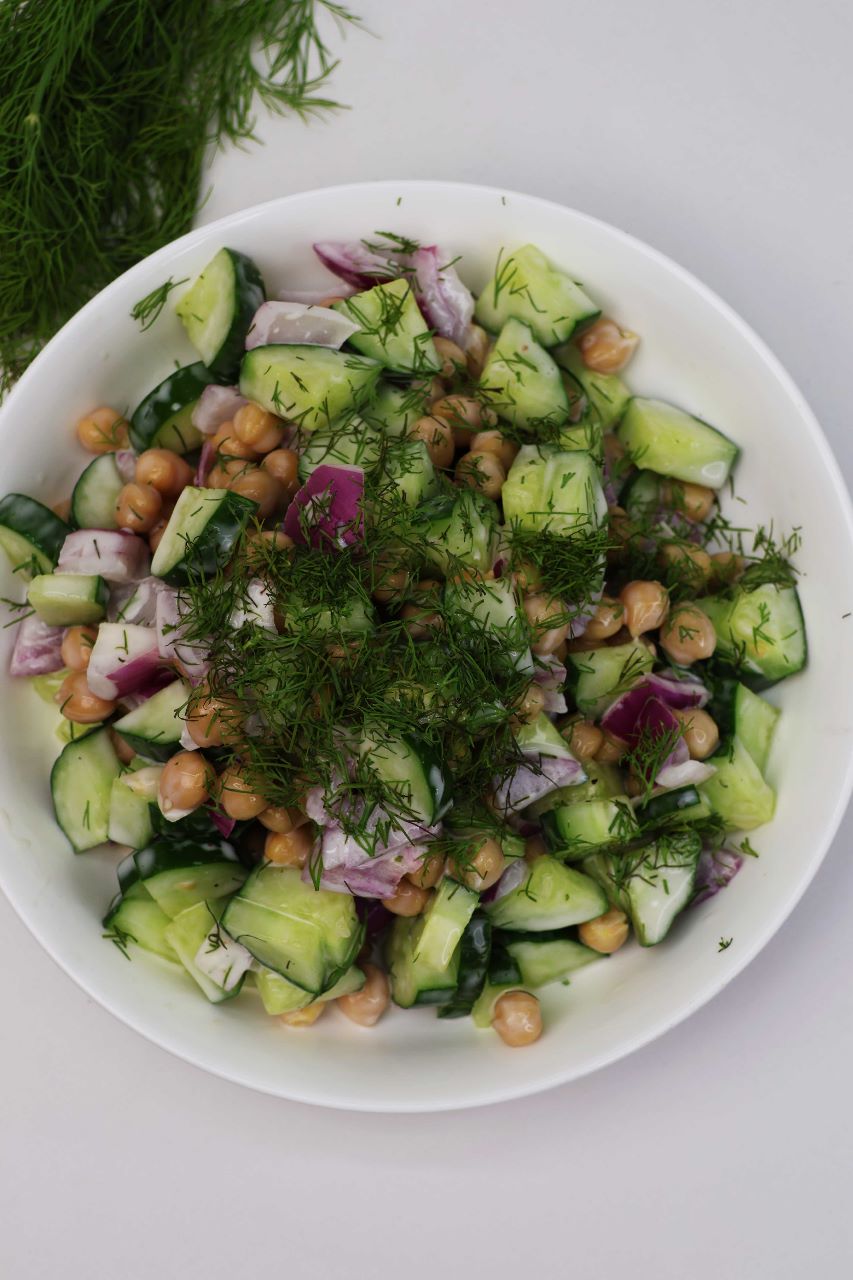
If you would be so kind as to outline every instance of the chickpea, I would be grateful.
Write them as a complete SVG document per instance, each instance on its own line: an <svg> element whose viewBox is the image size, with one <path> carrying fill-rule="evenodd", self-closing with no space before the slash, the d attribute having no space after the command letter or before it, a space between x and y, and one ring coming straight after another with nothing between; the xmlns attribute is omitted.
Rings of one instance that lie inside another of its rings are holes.
<svg viewBox="0 0 853 1280"><path fill-rule="evenodd" d="M519 446L497 429L479 431L471 440L470 448L473 453L486 452L493 453L498 459L505 472L508 472L519 451Z"/></svg>
<svg viewBox="0 0 853 1280"><path fill-rule="evenodd" d="M92 649L97 638L97 629L89 626L74 626L68 628L64 634L61 646L61 656L63 664L72 671L77 672L85 671L88 667Z"/></svg>
<svg viewBox="0 0 853 1280"><path fill-rule="evenodd" d="M689 585L697 589L704 587L711 575L712 563L709 554L703 549L692 544L670 542L662 545L660 549L660 556L679 583Z"/></svg>
<svg viewBox="0 0 853 1280"><path fill-rule="evenodd" d="M122 486L115 504L115 517L120 529L139 534L149 532L159 520L163 503L162 496L158 490L151 485L132 482Z"/></svg>
<svg viewBox="0 0 853 1280"><path fill-rule="evenodd" d="M516 990L505 993L497 1000L491 1025L508 1047L523 1047L538 1040L542 1032L542 1017L538 999L530 993Z"/></svg>
<svg viewBox="0 0 853 1280"><path fill-rule="evenodd" d="M136 483L153 486L164 497L176 498L184 488L192 482L193 472L189 464L174 451L161 448L153 448L142 452L136 460L135 477Z"/></svg>
<svg viewBox="0 0 853 1280"><path fill-rule="evenodd" d="M608 511L609 531L615 542L620 545L608 551L608 558L612 559L619 554L620 550L627 546L636 533L636 527L623 507L617 505L610 505Z"/></svg>
<svg viewBox="0 0 853 1280"><path fill-rule="evenodd" d="M260 468L252 468L230 481L227 487L230 491L249 499L258 505L257 517L265 520L272 514L283 496L283 491L279 482L268 472Z"/></svg>
<svg viewBox="0 0 853 1280"><path fill-rule="evenodd" d="M616 634L624 624L625 610L621 601L603 595L597 606L594 614L584 631L583 638L592 641L603 641Z"/></svg>
<svg viewBox="0 0 853 1280"><path fill-rule="evenodd" d="M169 522L167 517L161 517L148 533L148 541L151 552L155 553L159 546Z"/></svg>
<svg viewBox="0 0 853 1280"><path fill-rule="evenodd" d="M632 357L639 341L639 336L631 331L621 329L611 320L601 317L583 331L578 341L578 345L584 365L592 371L605 374L616 373L625 367Z"/></svg>
<svg viewBox="0 0 853 1280"><path fill-rule="evenodd" d="M266 800L248 780L240 767L232 764L223 771L218 780L217 797L222 808L228 816L239 821L255 818L268 806Z"/></svg>
<svg viewBox="0 0 853 1280"><path fill-rule="evenodd" d="M238 458L228 458L214 466L209 473L207 479L207 487L215 489L223 489L228 488L231 482L251 470L252 463Z"/></svg>
<svg viewBox="0 0 853 1280"><path fill-rule="evenodd" d="M669 594L660 582L654 581L635 580L628 583L619 594L625 611L625 623L633 638L659 628L665 620L669 611Z"/></svg>
<svg viewBox="0 0 853 1280"><path fill-rule="evenodd" d="M210 442L218 459L238 458L247 461L256 461L258 457L257 451L238 438L233 422L225 422L211 438Z"/></svg>
<svg viewBox="0 0 853 1280"><path fill-rule="evenodd" d="M418 419L408 430L408 438L421 441L427 446L427 450L434 465L439 468L448 469L452 463L455 449L452 429L446 418L435 416L425 416Z"/></svg>
<svg viewBox="0 0 853 1280"><path fill-rule="evenodd" d="M448 870L452 876L474 891L481 892L493 886L500 878L507 865L502 846L494 839L490 837L483 840L473 858L462 867L451 863Z"/></svg>
<svg viewBox="0 0 853 1280"><path fill-rule="evenodd" d="M678 606L672 611L659 636L660 645L675 664L687 666L698 660L710 658L716 647L716 633L713 625L705 613L696 605L687 604Z"/></svg>
<svg viewBox="0 0 853 1280"><path fill-rule="evenodd" d="M602 742L594 757L598 763L616 763L624 756L628 749L628 744L621 739L605 730L599 730L602 735Z"/></svg>
<svg viewBox="0 0 853 1280"><path fill-rule="evenodd" d="M460 447L468 447L474 433L480 432L486 426L492 427L497 421L497 416L493 410L473 397L459 394L454 394L441 397L431 405L431 412L446 419L452 428L456 445Z"/></svg>
<svg viewBox="0 0 853 1280"><path fill-rule="evenodd" d="M191 706L187 718L187 729L190 736L197 746L204 748L219 747L234 738L233 709L224 702L202 694Z"/></svg>
<svg viewBox="0 0 853 1280"><path fill-rule="evenodd" d="M301 810L293 807L288 808L283 806L268 806L258 816L259 822L269 831L282 834L288 834L294 830L306 824L309 820Z"/></svg>
<svg viewBox="0 0 853 1280"><path fill-rule="evenodd" d="M711 570L713 579L721 585L729 585L742 576L747 566L747 560L743 557L728 550L711 554Z"/></svg>
<svg viewBox="0 0 853 1280"><path fill-rule="evenodd" d="M130 764L136 757L136 752L112 727L109 731L109 736L117 757L122 764Z"/></svg>
<svg viewBox="0 0 853 1280"><path fill-rule="evenodd" d="M407 879L419 889L429 889L434 888L444 874L444 860L440 855L425 853L419 870L409 873Z"/></svg>
<svg viewBox="0 0 853 1280"><path fill-rule="evenodd" d="M400 882L393 897L386 898L382 900L383 905L395 915L410 917L420 915L424 910L432 897L432 893L428 890L419 886L404 878Z"/></svg>
<svg viewBox="0 0 853 1280"><path fill-rule="evenodd" d="M304 1007L279 1015L279 1022L285 1026L296 1027L305 1027L313 1025L327 1010L328 1002L316 1001Z"/></svg>
<svg viewBox="0 0 853 1280"><path fill-rule="evenodd" d="M499 497L506 478L506 473L499 459L493 452L481 450L472 451L460 458L455 470L455 478L458 483L464 483L479 490L484 496L493 500Z"/></svg>
<svg viewBox="0 0 853 1280"><path fill-rule="evenodd" d="M550 654L569 636L569 623L559 621L565 615L560 603L542 594L532 594L524 597L524 610L533 635L531 646L533 653L542 656ZM553 625L547 625L553 620Z"/></svg>
<svg viewBox="0 0 853 1280"><path fill-rule="evenodd" d="M716 499L716 492L708 487L687 482L667 481L662 487L662 496L667 504L693 522L701 523L708 520Z"/></svg>
<svg viewBox="0 0 853 1280"><path fill-rule="evenodd" d="M76 431L79 442L89 453L102 454L128 448L128 424L122 415L110 407L102 406L79 419L76 425Z"/></svg>
<svg viewBox="0 0 853 1280"><path fill-rule="evenodd" d="M440 374L443 378L450 379L467 370L467 358L465 352L454 342L449 339L438 336L433 339L435 348L441 362Z"/></svg>
<svg viewBox="0 0 853 1280"><path fill-rule="evenodd" d="M315 840L314 826L306 823L286 833L270 831L265 839L264 854L267 861L280 865L300 868L305 866L313 848Z"/></svg>
<svg viewBox="0 0 853 1280"><path fill-rule="evenodd" d="M60 519L67 523L70 519L71 511L71 502L69 497L54 504L51 509Z"/></svg>
<svg viewBox="0 0 853 1280"><path fill-rule="evenodd" d="M524 858L526 862L531 863L544 856L547 856L549 851L546 843L544 839L541 835L531 835L525 839L525 851Z"/></svg>
<svg viewBox="0 0 853 1280"><path fill-rule="evenodd" d="M614 908L598 917L583 923L579 926L578 935L581 942L586 946L602 954L612 954L626 942L629 935L629 927L626 913Z"/></svg>
<svg viewBox="0 0 853 1280"><path fill-rule="evenodd" d="M432 632L443 628L444 621L440 613L425 604L407 603L400 612L406 630L411 638L415 640L425 638Z"/></svg>
<svg viewBox="0 0 853 1280"><path fill-rule="evenodd" d="M390 990L387 976L380 968L370 963L366 963L362 966L365 976L365 984L360 990L338 998L336 1003L341 1012L358 1025L368 1027L374 1026L386 1010L390 1001Z"/></svg>
<svg viewBox="0 0 853 1280"><path fill-rule="evenodd" d="M280 484L284 493L287 497L292 497L298 487L298 456L292 449L280 448L272 451L265 456L261 463L262 470L270 473Z"/></svg>
<svg viewBox="0 0 853 1280"><path fill-rule="evenodd" d="M159 802L161 811L167 816L173 811L195 810L209 798L215 778L213 768L199 751L181 751L169 759L164 766L159 783Z"/></svg>
<svg viewBox="0 0 853 1280"><path fill-rule="evenodd" d="M516 719L519 723L525 723L536 719L545 707L545 695L540 685L532 681L516 703L517 710Z"/></svg>
<svg viewBox="0 0 853 1280"><path fill-rule="evenodd" d="M409 586L410 576L406 569L383 569L380 565L380 571L377 584L373 589L372 594L374 599L381 603L388 603L399 599L405 592Z"/></svg>
<svg viewBox="0 0 853 1280"><path fill-rule="evenodd" d="M284 433L284 429L279 419L255 403L250 403L237 410L233 419L234 432L239 441L261 454L265 454L277 449L281 443Z"/></svg>
<svg viewBox="0 0 853 1280"><path fill-rule="evenodd" d="M65 678L55 697L62 715L67 719L77 724L91 724L98 723L111 715L115 709L117 702L102 698L92 692L89 688L84 670L73 671Z"/></svg>
<svg viewBox="0 0 853 1280"><path fill-rule="evenodd" d="M596 758L604 743L604 735L602 730L591 721L580 719L571 722L563 728L561 732L575 758L580 761Z"/></svg>
<svg viewBox="0 0 853 1280"><path fill-rule="evenodd" d="M477 324L471 324L465 346L468 371L472 378L479 379L486 364L491 347L491 340L485 330Z"/></svg>
<svg viewBox="0 0 853 1280"><path fill-rule="evenodd" d="M718 726L709 714L701 709L674 710L673 713L682 725L682 736L688 748L691 759L704 760L713 754L719 744L720 736Z"/></svg>

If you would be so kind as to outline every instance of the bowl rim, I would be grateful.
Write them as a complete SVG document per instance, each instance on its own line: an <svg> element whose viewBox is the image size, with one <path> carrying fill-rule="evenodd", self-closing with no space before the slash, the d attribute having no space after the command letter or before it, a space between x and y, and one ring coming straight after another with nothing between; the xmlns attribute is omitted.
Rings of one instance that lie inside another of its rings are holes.
<svg viewBox="0 0 853 1280"><path fill-rule="evenodd" d="M686 1020L717 995L748 966L788 919L817 873L839 829L853 790L853 749L847 758L845 776L820 837L776 913L755 930L746 944L699 987L694 997L650 1020L643 1030L601 1051L581 1066L540 1071L529 1082L487 1089L475 1097L388 1103L361 1100L356 1094L322 1098L302 1088L277 1089L254 1080L249 1072L226 1069L159 1035L130 1009L121 1007L107 995L92 989L42 932L37 915L18 900L0 862L0 888L23 924L52 960L86 994L120 1022L175 1057L218 1078L278 1099L348 1111L378 1114L410 1114L454 1111L523 1099L582 1078L633 1054ZM257 216L264 210L305 202L324 196L368 190L405 195L407 191L480 195L514 199L570 216L621 241L627 248L671 273L727 321L780 385L810 429L812 442L834 491L848 536L848 551L853 559L853 503L832 449L817 418L797 384L763 338L725 300L689 270L652 245L605 220L557 201L504 187L439 179L384 179L326 185L273 198L238 210L195 228L136 263L87 302L51 338L0 404L0 420L10 413L22 393L54 353L72 341L77 324L138 276L144 276L157 264Z"/></svg>

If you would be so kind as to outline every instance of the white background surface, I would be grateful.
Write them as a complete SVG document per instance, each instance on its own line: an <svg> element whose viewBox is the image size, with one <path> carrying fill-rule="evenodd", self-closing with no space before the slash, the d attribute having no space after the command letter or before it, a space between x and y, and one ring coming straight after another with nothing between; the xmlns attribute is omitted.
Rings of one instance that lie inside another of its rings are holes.
<svg viewBox="0 0 853 1280"><path fill-rule="evenodd" d="M241 1273L324 1280L525 1275L756 1280L847 1277L852 1266L853 1006L850 991L851 820L849 816L820 875L788 924L752 966L709 1006L661 1041L591 1078L524 1102L448 1116L372 1117L325 1112L253 1095L177 1062L109 1018L53 966L0 899L0 926L7 977L0 993L0 1272L4 1280L221 1278ZM551 197L613 222L667 252L721 293L768 341L809 397L850 480L853 470L849 425L850 312L853 301L853 188L849 166L853 13L843 0L645 0L527 0L520 6L501 0L355 0L376 38L350 33L333 89L353 109L324 123L260 122L266 148L217 158L205 219L290 191L344 181L397 176L479 181Z"/></svg>

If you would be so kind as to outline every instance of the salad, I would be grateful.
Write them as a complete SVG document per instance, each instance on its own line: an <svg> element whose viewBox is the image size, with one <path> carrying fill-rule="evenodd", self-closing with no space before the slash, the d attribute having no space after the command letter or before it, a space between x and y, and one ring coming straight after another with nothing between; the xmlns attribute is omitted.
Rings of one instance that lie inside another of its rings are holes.
<svg viewBox="0 0 853 1280"><path fill-rule="evenodd" d="M447 255L402 236L379 232L371 240L313 246L336 280L329 293L267 295L259 267L242 253L223 247L178 299L176 311L201 359L170 371L131 413L101 405L76 424L88 460L67 501L52 509L21 493L0 500L0 538L26 599L14 605L11 672L56 706L61 749L49 777L55 817L76 854L112 842L120 861L103 932L126 956L147 951L180 968L213 1004L252 994L287 1026L308 1026L333 1004L359 1026L373 1026L389 1006L434 1006L440 1019L467 1016L514 1047L535 1042L543 1027L537 990L615 952L632 937L645 948L662 943L680 915L729 883L753 849L744 835L773 817L776 795L767 773L778 710L760 692L804 667L807 643L791 560L797 540L732 525L719 508L740 450L725 434L683 408L632 393L622 376L639 342L534 245L500 252L493 276L475 299ZM174 287L170 280L134 309L148 327Z"/></svg>

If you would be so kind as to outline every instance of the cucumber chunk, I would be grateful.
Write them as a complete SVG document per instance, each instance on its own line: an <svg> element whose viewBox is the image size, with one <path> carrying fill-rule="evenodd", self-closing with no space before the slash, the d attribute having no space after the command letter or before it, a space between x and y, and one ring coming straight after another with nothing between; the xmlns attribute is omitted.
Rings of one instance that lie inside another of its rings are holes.
<svg viewBox="0 0 853 1280"><path fill-rule="evenodd" d="M120 899L114 909L110 911L103 921L104 926L109 932L105 936L123 945L129 941L150 952L172 962L178 962L178 957L166 935L171 920L140 885L138 891Z"/></svg>
<svg viewBox="0 0 853 1280"><path fill-rule="evenodd" d="M116 843L129 846L133 849L143 848L151 841L154 831L151 816L151 803L147 797L136 792L128 785L127 780L132 774L123 774L113 779L110 797L108 824L108 838Z"/></svg>
<svg viewBox="0 0 853 1280"><path fill-rule="evenodd" d="M696 821L706 818L710 812L710 807L707 801L692 784L683 786L659 793L640 805L636 811L646 826L662 821L676 814L684 821Z"/></svg>
<svg viewBox="0 0 853 1280"><path fill-rule="evenodd" d="M499 258L495 276L484 288L476 304L475 317L486 329L496 332L510 319L525 322L543 346L552 346L566 341L578 326L595 318L601 311L588 297L581 286L565 273L551 266L544 254L531 243Z"/></svg>
<svg viewBox="0 0 853 1280"><path fill-rule="evenodd" d="M400 1007L407 1008L417 1005L442 1005L451 1003L458 983L461 952L454 952L447 963L440 966L431 965L425 957L417 953L417 941L420 931L420 919L400 917L394 920L386 944L386 953L392 1000Z"/></svg>
<svg viewBox="0 0 853 1280"><path fill-rule="evenodd" d="M312 432L299 458L299 477L304 480L321 464L360 466L367 471L375 465L380 457L381 437L380 429L354 417L329 429L322 429Z"/></svg>
<svg viewBox="0 0 853 1280"><path fill-rule="evenodd" d="M491 581L479 580L468 582L458 579L446 583L444 589L444 608L449 622L461 630L473 629L477 634L485 633L494 637L518 670L533 672L533 662L529 647L529 629L526 617L520 606L511 581L505 577Z"/></svg>
<svg viewBox="0 0 853 1280"><path fill-rule="evenodd" d="M437 759L426 747L413 736L405 735L390 739L384 736L378 742L367 733L361 742L360 753L367 758L371 769L384 786L392 790L401 811L409 820L431 827L442 813L446 782Z"/></svg>
<svg viewBox="0 0 853 1280"><path fill-rule="evenodd" d="M551 757L571 760L575 759L565 739L546 713L541 712L535 717L520 724L515 733L516 743L520 750L529 754L540 754ZM582 775L580 781L584 780Z"/></svg>
<svg viewBox="0 0 853 1280"><path fill-rule="evenodd" d="M461 565L487 572L493 564L497 537L496 505L477 492L467 488L456 494L443 493L420 504L416 512L414 524L421 539L425 557L431 565L445 575L451 574Z"/></svg>
<svg viewBox="0 0 853 1280"><path fill-rule="evenodd" d="M715 813L722 819L729 831L749 831L771 820L775 811L776 793L764 779L758 766L741 740L735 737L706 762L716 768L716 773L698 786L699 790Z"/></svg>
<svg viewBox="0 0 853 1280"><path fill-rule="evenodd" d="M57 626L87 625L100 621L105 615L108 598L108 591L105 581L98 575L59 573L35 576L30 584L28 591L28 600L38 617L48 625Z"/></svg>
<svg viewBox="0 0 853 1280"><path fill-rule="evenodd" d="M389 442L384 455L384 475L386 479L396 485L408 505L412 508L432 496L437 486L435 469L425 443L418 440L401 440Z"/></svg>
<svg viewBox="0 0 853 1280"><path fill-rule="evenodd" d="M202 363L196 363L176 370L153 389L138 405L130 420L130 444L139 453L153 447L163 447L183 455L202 443L202 435L192 423L192 412L205 387L218 380Z"/></svg>
<svg viewBox="0 0 853 1280"><path fill-rule="evenodd" d="M634 683L638 677L651 670L654 660L650 650L637 639L627 644L605 647L594 651L568 655L568 687L573 688L576 704L581 712L597 719L617 697Z"/></svg>
<svg viewBox="0 0 853 1280"><path fill-rule="evenodd" d="M410 282L402 278L380 284L371 289L334 304L333 308L359 325L359 330L348 339L349 344L361 353L378 361L393 372L411 375L429 375L439 371L441 364L430 331L419 309Z"/></svg>
<svg viewBox="0 0 853 1280"><path fill-rule="evenodd" d="M447 967L455 953L464 932L479 902L478 894L446 876L440 882L430 903L423 915L418 918L419 930L414 942L414 955L418 961L439 972Z"/></svg>
<svg viewBox="0 0 853 1280"><path fill-rule="evenodd" d="M680 832L671 836L663 836L631 856L627 873L623 858L605 853L593 854L582 863L584 870L601 885L613 905L627 912L639 942L644 946L655 945L664 939L677 916L691 901L698 862L702 848L701 838L696 832Z"/></svg>
<svg viewBox="0 0 853 1280"><path fill-rule="evenodd" d="M223 916L223 925L230 935L245 946L259 962L315 996L331 988L352 964L362 942L364 930L357 918L354 901L349 895L314 889L312 884L303 881L299 870L264 864L250 875L240 892L231 899Z"/></svg>
<svg viewBox="0 0 853 1280"><path fill-rule="evenodd" d="M106 453L96 458L87 466L74 487L71 500L71 517L79 529L95 529L114 530L118 528L115 512L115 505L124 484L113 453Z"/></svg>
<svg viewBox="0 0 853 1280"><path fill-rule="evenodd" d="M126 743L147 760L164 761L178 750L184 723L181 713L186 705L191 691L189 685L182 680L176 680L115 722L114 728Z"/></svg>
<svg viewBox="0 0 853 1280"><path fill-rule="evenodd" d="M221 1003L238 995L242 988L246 973L244 949L235 945L219 926L220 905L200 901L177 914L167 927L165 935L185 969L201 989L211 1003ZM197 963L201 949L217 958L217 971L220 981L216 980Z"/></svg>
<svg viewBox="0 0 853 1280"><path fill-rule="evenodd" d="M803 669L807 661L807 645L804 621L796 587L767 584L750 589L746 579L725 595L702 598L697 603L710 619L716 632L718 657L734 665L745 682L757 688L765 688Z"/></svg>
<svg viewBox="0 0 853 1280"><path fill-rule="evenodd" d="M765 774L771 747L780 714L780 710L744 685L739 683L736 690L734 705L734 731L761 772Z"/></svg>
<svg viewBox="0 0 853 1280"><path fill-rule="evenodd" d="M469 1014L482 991L487 977L491 950L492 924L484 911L476 909L470 919L460 941L457 983L455 990L449 1000L438 1008L438 1016L442 1018L455 1018Z"/></svg>
<svg viewBox="0 0 853 1280"><path fill-rule="evenodd" d="M600 478L600 468L588 452L580 450L566 451L547 446L526 445L521 448L510 469L501 493L505 519L508 524L524 529L544 531L563 536L593 530L601 524L607 513L607 504Z"/></svg>
<svg viewBox="0 0 853 1280"><path fill-rule="evenodd" d="M214 256L180 300L175 309L204 364L214 376L228 382L235 377L244 353L246 337L255 313L265 300L264 284L258 268L251 259L235 250L223 248Z"/></svg>
<svg viewBox="0 0 853 1280"><path fill-rule="evenodd" d="M562 861L579 861L588 855L595 846L609 845L632 838L639 829L627 796L559 806L545 812L541 818L543 834L550 848Z"/></svg>
<svg viewBox="0 0 853 1280"><path fill-rule="evenodd" d="M106 729L99 729L68 744L54 763L50 778L50 786L56 820L77 854L103 843L108 839L110 803L113 780L120 774L121 766Z"/></svg>
<svg viewBox="0 0 853 1280"><path fill-rule="evenodd" d="M682 410L663 401L652 399L634 398L628 406L617 430L618 437L635 464L649 470L687 482L720 489L726 481L740 453L739 447L712 426Z"/></svg>
<svg viewBox="0 0 853 1280"><path fill-rule="evenodd" d="M257 504L231 491L188 486L182 492L173 510L152 561L151 574L173 585L184 585L196 574L211 575L226 564L231 557L235 545L248 521L257 509Z"/></svg>
<svg viewBox="0 0 853 1280"><path fill-rule="evenodd" d="M536 859L521 885L485 907L494 926L503 929L537 932L565 928L597 917L607 911L607 899L600 886L586 874L564 865L548 855Z"/></svg>
<svg viewBox="0 0 853 1280"><path fill-rule="evenodd" d="M631 394L627 386L618 375L599 373L587 368L575 343L570 341L552 352L553 358L563 371L565 380L570 383L570 399L585 398L587 405L582 421L594 423L601 431L608 431L620 421L631 399Z"/></svg>
<svg viewBox="0 0 853 1280"><path fill-rule="evenodd" d="M135 851L120 863L117 871L121 896L126 897L132 891L135 895L142 886L171 920L196 903L224 899L241 887L247 872L237 860L233 847L222 839L206 839L190 835L181 839L176 832L168 838L157 838L143 849Z"/></svg>
<svg viewBox="0 0 853 1280"><path fill-rule="evenodd" d="M572 937L560 931L537 933L531 933L513 937L509 934L503 939L509 953L516 962L524 985L536 988L567 978L569 974L602 957L600 953L585 946Z"/></svg>
<svg viewBox="0 0 853 1280"><path fill-rule="evenodd" d="M310 1004L329 1002L362 989L365 982L365 974L357 967L352 965L333 987L314 999L311 994L270 969L260 967L254 972L255 983L258 989L265 1011L272 1016L276 1016L304 1008Z"/></svg>
<svg viewBox="0 0 853 1280"><path fill-rule="evenodd" d="M0 500L0 547L6 554L14 572L27 580L39 574L49 574L56 564L65 539L72 531L71 527L43 504L25 495L12 493Z"/></svg>
<svg viewBox="0 0 853 1280"><path fill-rule="evenodd" d="M280 344L257 347L246 353L241 364L240 393L273 413L297 423L305 430L332 426L340 417L368 400L382 369L381 364L362 355L320 347Z"/></svg>
<svg viewBox="0 0 853 1280"><path fill-rule="evenodd" d="M517 426L533 430L538 427L559 425L567 421L569 410L568 399L558 367L546 350L535 341L529 328L512 318L506 322L490 354L479 381L481 394L503 418Z"/></svg>

